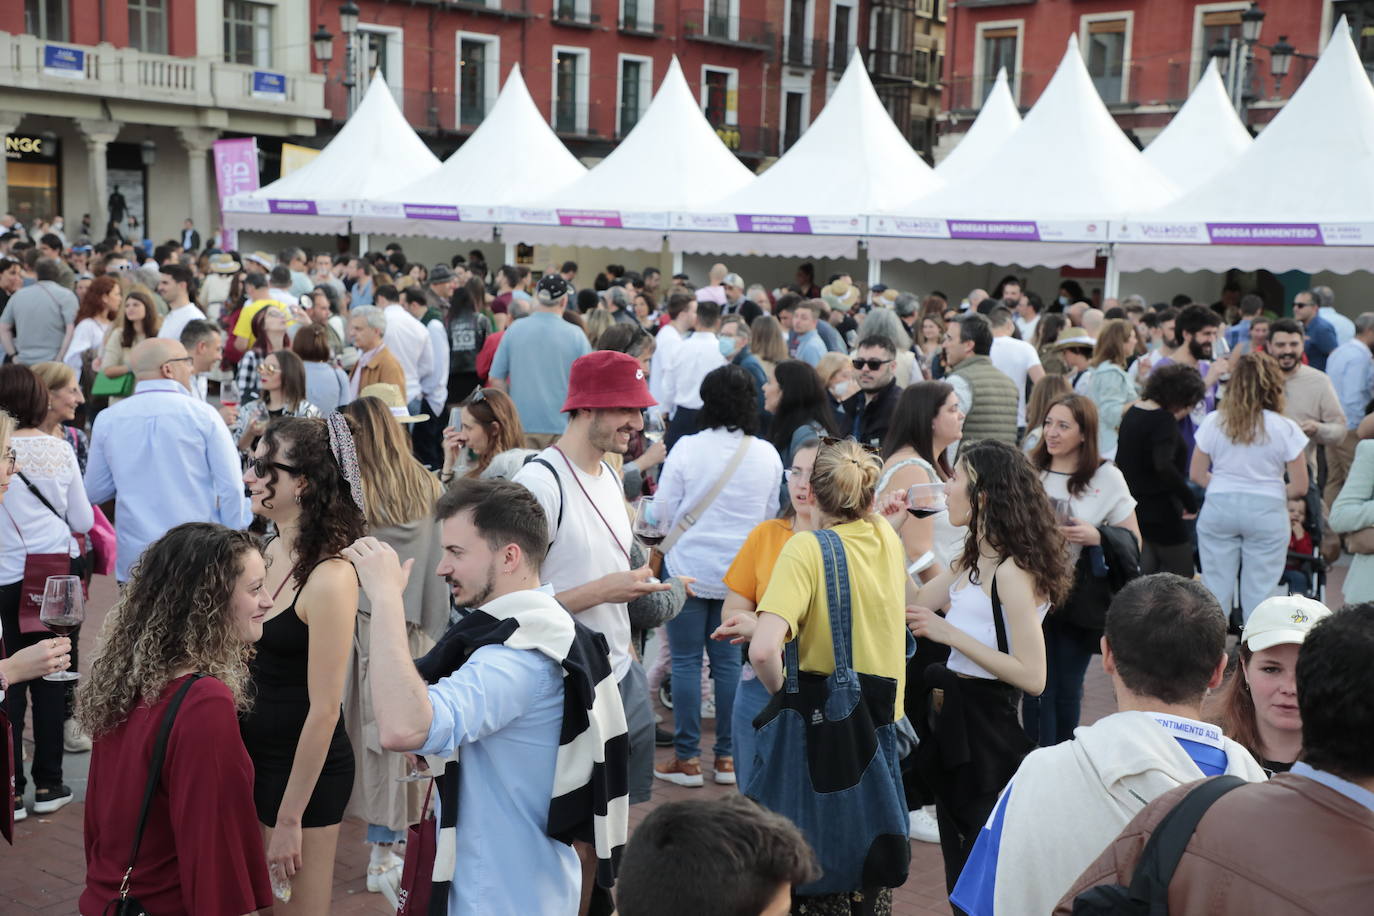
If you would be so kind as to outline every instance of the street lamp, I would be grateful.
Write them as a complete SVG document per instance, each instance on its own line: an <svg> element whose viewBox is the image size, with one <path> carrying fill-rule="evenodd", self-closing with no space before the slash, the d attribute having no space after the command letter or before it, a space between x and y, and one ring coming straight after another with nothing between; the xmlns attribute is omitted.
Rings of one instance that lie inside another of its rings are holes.
<svg viewBox="0 0 1374 916"><path fill-rule="evenodd" d="M360 13L359 7L351 0L347 0L339 8L340 26L345 38L345 57L342 84L346 90L347 114L350 118L356 106L354 91L356 86L355 73L355 43L358 36L358 28Z"/></svg>
<svg viewBox="0 0 1374 916"><path fill-rule="evenodd" d="M1295 48L1287 42L1287 36L1281 35L1277 44L1270 49L1270 57L1271 75L1276 79L1276 94L1278 90L1278 86L1288 73L1291 65L1292 58L1295 53Z"/></svg>
<svg viewBox="0 0 1374 916"><path fill-rule="evenodd" d="M333 56L333 36L323 24L319 24L311 39L315 56L322 65L323 72L327 77L329 65Z"/></svg>
<svg viewBox="0 0 1374 916"><path fill-rule="evenodd" d="M155 164L157 156L157 148L155 143L151 139L146 139L140 143L140 156L142 164L149 169Z"/></svg>
<svg viewBox="0 0 1374 916"><path fill-rule="evenodd" d="M351 0L347 0L339 9L340 21L341 30L348 35L356 32L358 26L360 14L360 8Z"/></svg>
<svg viewBox="0 0 1374 916"><path fill-rule="evenodd" d="M1248 46L1258 42L1262 29L1262 24L1265 17L1265 13L1256 2L1252 2L1251 6L1241 14L1242 37Z"/></svg>

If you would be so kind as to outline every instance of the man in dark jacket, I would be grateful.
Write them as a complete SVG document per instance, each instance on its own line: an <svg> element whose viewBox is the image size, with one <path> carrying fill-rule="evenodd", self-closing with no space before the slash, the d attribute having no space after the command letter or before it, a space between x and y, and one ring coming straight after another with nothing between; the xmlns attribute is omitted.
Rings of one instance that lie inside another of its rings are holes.
<svg viewBox="0 0 1374 916"><path fill-rule="evenodd" d="M860 392L843 402L844 414L850 425L846 431L863 445L879 447L886 436L900 392L895 380L896 346L888 337L870 336L860 342L853 360Z"/></svg>

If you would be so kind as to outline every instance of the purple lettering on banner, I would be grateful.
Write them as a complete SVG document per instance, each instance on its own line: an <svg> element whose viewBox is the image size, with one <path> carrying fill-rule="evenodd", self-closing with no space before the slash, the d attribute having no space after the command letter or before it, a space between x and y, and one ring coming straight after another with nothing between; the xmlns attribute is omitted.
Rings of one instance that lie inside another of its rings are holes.
<svg viewBox="0 0 1374 916"><path fill-rule="evenodd" d="M317 210L315 202L307 200L287 200L269 199L269 212L277 214L317 215Z"/></svg>
<svg viewBox="0 0 1374 916"><path fill-rule="evenodd" d="M993 221L947 220L950 239L1010 240L1039 241L1040 237L1037 225L1034 221Z"/></svg>
<svg viewBox="0 0 1374 916"><path fill-rule="evenodd" d="M767 233L812 234L809 218L805 217L781 215L736 214L734 218L739 232Z"/></svg>
<svg viewBox="0 0 1374 916"><path fill-rule="evenodd" d="M557 210L559 225L566 226L612 228L623 228L619 211L599 210Z"/></svg>
<svg viewBox="0 0 1374 916"><path fill-rule="evenodd" d="M460 221L461 219L458 208L454 206L442 205L433 205L403 204L404 217L411 219L423 219L453 221Z"/></svg>
<svg viewBox="0 0 1374 916"><path fill-rule="evenodd" d="M1280 245L1311 245L1320 246L1325 244L1319 224L1245 223L1207 223L1207 228L1211 244Z"/></svg>

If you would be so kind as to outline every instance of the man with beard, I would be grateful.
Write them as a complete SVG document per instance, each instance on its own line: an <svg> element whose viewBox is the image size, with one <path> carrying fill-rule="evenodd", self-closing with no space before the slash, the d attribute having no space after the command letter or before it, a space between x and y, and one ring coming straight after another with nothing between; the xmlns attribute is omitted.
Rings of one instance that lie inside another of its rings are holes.
<svg viewBox="0 0 1374 916"><path fill-rule="evenodd" d="M901 393L895 379L896 347L889 338L881 336L870 336L861 341L852 360L860 392L843 402L845 418L852 418L852 425L848 431L860 444L879 448L886 437L894 409Z"/></svg>
<svg viewBox="0 0 1374 916"><path fill-rule="evenodd" d="M427 573L402 566L393 548L369 536L344 549L371 603L372 699L380 744L386 749L420 754L442 767L434 892L446 896L444 912L576 913L591 890L590 869L584 870L574 839L606 851L598 883L607 888L614 874L613 856L626 840L624 713L617 691L597 687L612 675L602 640L570 617L541 580L541 565L549 543L544 511L527 490L507 480L463 480L436 504L444 553L435 573L447 580L456 604L472 608L422 660L411 663L402 593L408 576Z"/></svg>
<svg viewBox="0 0 1374 916"><path fill-rule="evenodd" d="M1183 417L1179 422L1179 429L1191 459L1196 431L1209 413L1216 409L1218 385L1222 376L1230 372L1229 359L1213 360L1213 346L1220 332L1221 317L1209 307L1191 304L1182 309L1174 322L1174 337L1172 342L1165 336L1165 344L1174 346L1169 355L1158 358L1149 365L1148 373L1173 362L1193 366L1203 377L1207 394L1190 415Z"/></svg>
<svg viewBox="0 0 1374 916"><path fill-rule="evenodd" d="M633 569L630 559L633 538L620 477L605 460L607 453L625 455L632 435L643 428L642 410L657 405L645 382L644 370L636 358L616 351L596 351L578 358L572 365L563 409L568 424L559 442L535 455L512 479L533 493L546 514L550 534L548 554L543 566L543 581L553 587L557 598L581 623L605 635L627 722L630 747L628 786L631 805L649 800L653 781L654 721L644 670L632 655L628 603L643 595L671 588L655 580L648 565Z"/></svg>
<svg viewBox="0 0 1374 916"><path fill-rule="evenodd" d="M1306 451L1310 479L1316 481L1316 449L1319 444L1332 449L1341 443L1346 434L1346 417L1333 383L1326 373L1303 363L1304 341L1303 330L1294 319L1284 318L1271 323L1267 351L1277 361L1285 379L1285 415L1296 422L1310 439Z"/></svg>

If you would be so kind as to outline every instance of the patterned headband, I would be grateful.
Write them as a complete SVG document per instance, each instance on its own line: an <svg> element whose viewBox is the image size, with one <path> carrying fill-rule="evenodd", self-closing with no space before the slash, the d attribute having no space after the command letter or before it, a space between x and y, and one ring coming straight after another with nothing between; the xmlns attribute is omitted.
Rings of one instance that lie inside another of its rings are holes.
<svg viewBox="0 0 1374 916"><path fill-rule="evenodd" d="M352 497L360 512L366 514L365 502L354 440L345 418L341 413L333 412L325 416L329 437L331 451L345 478L349 485Z"/></svg>

